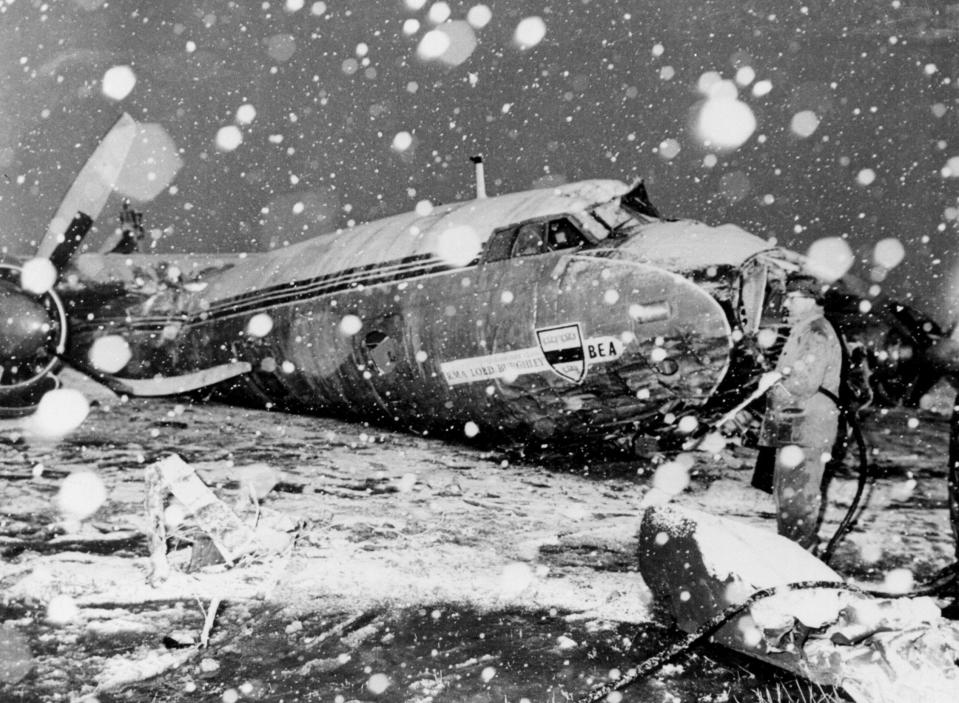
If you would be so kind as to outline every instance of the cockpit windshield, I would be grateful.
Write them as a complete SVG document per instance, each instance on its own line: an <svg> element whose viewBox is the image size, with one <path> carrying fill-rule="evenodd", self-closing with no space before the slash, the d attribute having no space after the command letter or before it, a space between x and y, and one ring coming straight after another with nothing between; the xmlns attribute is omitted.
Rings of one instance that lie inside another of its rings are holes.
<svg viewBox="0 0 959 703"><path fill-rule="evenodd" d="M618 198L602 204L590 211L590 215L600 223L606 231L608 236L621 236L625 231L631 222L635 221L634 215L622 206Z"/></svg>

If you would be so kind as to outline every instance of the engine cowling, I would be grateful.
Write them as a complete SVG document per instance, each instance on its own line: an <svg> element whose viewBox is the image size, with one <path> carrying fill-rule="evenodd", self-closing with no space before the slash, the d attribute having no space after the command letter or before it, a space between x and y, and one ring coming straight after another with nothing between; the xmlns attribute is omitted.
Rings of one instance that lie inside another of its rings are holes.
<svg viewBox="0 0 959 703"><path fill-rule="evenodd" d="M57 387L59 383L53 373L65 346L67 325L65 312L61 301L53 290L39 295L26 290L20 285L21 269L16 265L0 264L0 416L22 415L31 412L45 392Z"/></svg>

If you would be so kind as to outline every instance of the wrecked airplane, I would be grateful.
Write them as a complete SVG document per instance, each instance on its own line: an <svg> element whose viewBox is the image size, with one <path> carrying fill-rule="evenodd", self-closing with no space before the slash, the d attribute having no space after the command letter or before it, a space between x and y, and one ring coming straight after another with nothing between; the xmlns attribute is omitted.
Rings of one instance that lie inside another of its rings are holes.
<svg viewBox="0 0 959 703"><path fill-rule="evenodd" d="M120 242L84 252L84 238L110 192L111 154L122 154L132 120L125 116L104 140L92 181L71 191L39 247L38 258L52 263L51 286L27 286L21 271L37 261L3 265L0 296L5 318L17 318L0 337L0 403L10 412L26 412L56 383L55 368L65 362L122 394L171 395L208 389L225 400L299 412L330 414L389 423L407 430L528 443L661 442L697 431L749 397L762 373L773 368L781 339L781 302L787 278L804 274L804 258L729 224L713 227L695 221L663 219L651 204L641 181L631 187L615 180L593 180L487 198L478 163L477 198L380 219L269 252L231 255L168 255L129 253L141 222L127 211Z"/></svg>

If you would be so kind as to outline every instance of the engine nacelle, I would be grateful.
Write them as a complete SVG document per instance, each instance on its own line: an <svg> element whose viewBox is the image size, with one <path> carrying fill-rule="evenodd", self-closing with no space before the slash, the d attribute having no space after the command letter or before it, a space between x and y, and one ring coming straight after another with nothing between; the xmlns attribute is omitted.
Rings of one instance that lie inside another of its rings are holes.
<svg viewBox="0 0 959 703"><path fill-rule="evenodd" d="M60 385L53 372L65 347L67 329L66 314L59 296L52 290L37 296L20 285L21 267L0 263L0 417L22 415L31 413L44 393Z"/></svg>

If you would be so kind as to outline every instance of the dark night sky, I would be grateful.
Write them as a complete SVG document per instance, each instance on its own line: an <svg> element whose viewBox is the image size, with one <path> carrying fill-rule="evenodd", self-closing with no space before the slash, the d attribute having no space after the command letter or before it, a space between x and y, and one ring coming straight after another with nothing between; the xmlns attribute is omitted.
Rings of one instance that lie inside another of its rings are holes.
<svg viewBox="0 0 959 703"><path fill-rule="evenodd" d="M0 0L0 241L17 253L29 252L81 164L121 111L164 127L184 162L171 187L143 205L148 226L165 230L157 250L250 250L410 209L422 198L436 203L471 197L470 154L485 154L491 194L565 180L644 177L660 210L717 224L729 221L801 251L822 237L845 236L863 262L855 270L867 278L875 242L891 237L903 242L907 256L883 284L896 296L913 297L944 321L954 314L944 303L953 284L959 204L959 3L900 1L673 0L649 2L602 0L487 0L490 23L473 31L477 47L456 66L418 59L417 47L443 3L391 0L138 2L131 0ZM740 148L722 152L703 147L690 125L704 97L697 87L710 70L731 81L739 72L739 98L754 113L758 127ZM125 98L113 100L101 91L104 74L114 66L130 66L137 83ZM244 141L232 151L216 148L217 130L235 124L240 105L253 105L256 118L240 127ZM547 32L540 43L524 50L513 41L516 26L527 17L541 17ZM468 11L481 3L451 1L449 17L461 31ZM819 125L810 135L796 134L792 120L813 114ZM393 147L396 134L411 133L412 145L402 152ZM113 228L113 203L101 218L101 227ZM770 81L769 93L753 94L758 81ZM412 35L403 30L411 18L421 25Z"/></svg>

